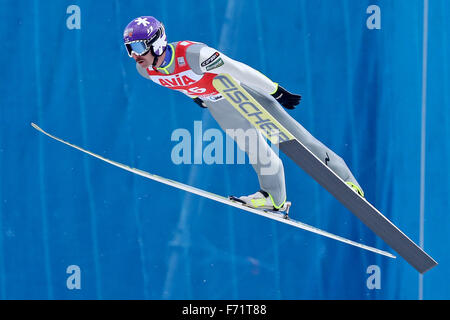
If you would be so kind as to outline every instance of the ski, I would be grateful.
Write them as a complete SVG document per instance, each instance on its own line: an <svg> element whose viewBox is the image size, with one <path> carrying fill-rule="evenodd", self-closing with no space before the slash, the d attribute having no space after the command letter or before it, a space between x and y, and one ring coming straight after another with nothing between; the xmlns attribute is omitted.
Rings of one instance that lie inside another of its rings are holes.
<svg viewBox="0 0 450 320"><path fill-rule="evenodd" d="M57 141L110 164L145 178L153 180L163 184L171 186L205 198L255 214L261 216L313 233L356 247L391 258L396 258L395 255L385 251L362 244L322 230L299 221L293 220L284 213L267 210L260 210L245 206L240 203L219 195L179 182L146 172L106 158L61 139L45 131L35 124L31 123L32 127L49 137Z"/></svg>
<svg viewBox="0 0 450 320"><path fill-rule="evenodd" d="M226 74L221 74L214 77L213 84L217 91L221 93L226 100L264 135L271 143L276 145L292 160L339 201L420 273L424 273L437 265L437 262L418 246L364 198L360 196L355 192L338 176L289 132L243 88L230 76Z"/></svg>

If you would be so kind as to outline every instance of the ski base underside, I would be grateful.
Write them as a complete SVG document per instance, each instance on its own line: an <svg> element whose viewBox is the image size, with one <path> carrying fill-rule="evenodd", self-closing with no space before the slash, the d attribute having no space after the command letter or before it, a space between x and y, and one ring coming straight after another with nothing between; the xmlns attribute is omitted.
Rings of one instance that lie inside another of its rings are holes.
<svg viewBox="0 0 450 320"><path fill-rule="evenodd" d="M266 137L301 168L330 193L392 248L420 273L424 273L437 265L437 262L411 240L364 198L360 196L355 192L337 175L308 149L228 74L218 74L213 81L213 85L233 107Z"/></svg>

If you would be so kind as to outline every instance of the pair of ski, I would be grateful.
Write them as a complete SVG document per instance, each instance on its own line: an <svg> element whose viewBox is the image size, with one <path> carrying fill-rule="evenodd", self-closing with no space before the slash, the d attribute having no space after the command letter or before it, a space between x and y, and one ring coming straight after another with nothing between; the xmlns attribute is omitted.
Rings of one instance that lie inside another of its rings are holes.
<svg viewBox="0 0 450 320"><path fill-rule="evenodd" d="M429 270L438 263L411 240L364 198L360 196L327 166L312 153L258 103L255 99L228 75L220 73L213 81L214 86L228 102L256 127L262 134L274 144L339 201L419 272L423 273ZM249 207L225 197L131 167L105 158L61 139L46 132L32 122L33 127L51 138L115 166L149 179L240 209L332 239L391 258L396 258L393 254L341 237L292 219L285 213L267 210L260 210Z"/></svg>

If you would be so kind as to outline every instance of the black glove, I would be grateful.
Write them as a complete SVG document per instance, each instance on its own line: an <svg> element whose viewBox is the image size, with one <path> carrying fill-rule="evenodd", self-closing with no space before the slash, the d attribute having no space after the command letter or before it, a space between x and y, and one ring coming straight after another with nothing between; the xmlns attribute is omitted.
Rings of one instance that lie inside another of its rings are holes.
<svg viewBox="0 0 450 320"><path fill-rule="evenodd" d="M198 98L194 98L193 101L201 107L203 108L207 108L206 104L203 101L203 100L197 97Z"/></svg>
<svg viewBox="0 0 450 320"><path fill-rule="evenodd" d="M285 89L279 85L276 91L272 95L281 105L287 109L295 109L295 106L299 104L301 99L301 95L293 94L289 92Z"/></svg>

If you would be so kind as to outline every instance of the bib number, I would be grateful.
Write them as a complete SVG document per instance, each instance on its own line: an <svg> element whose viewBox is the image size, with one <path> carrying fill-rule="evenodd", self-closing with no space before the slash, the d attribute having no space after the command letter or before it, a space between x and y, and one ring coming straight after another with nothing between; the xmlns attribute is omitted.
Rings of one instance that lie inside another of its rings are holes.
<svg viewBox="0 0 450 320"><path fill-rule="evenodd" d="M196 94L201 94L206 92L207 91L206 88L194 87L188 89L188 92Z"/></svg>

